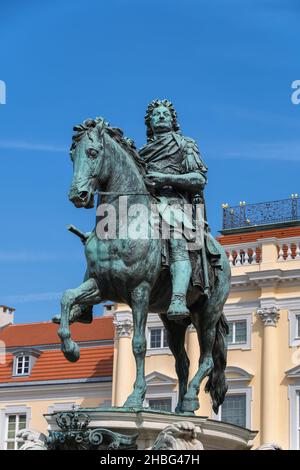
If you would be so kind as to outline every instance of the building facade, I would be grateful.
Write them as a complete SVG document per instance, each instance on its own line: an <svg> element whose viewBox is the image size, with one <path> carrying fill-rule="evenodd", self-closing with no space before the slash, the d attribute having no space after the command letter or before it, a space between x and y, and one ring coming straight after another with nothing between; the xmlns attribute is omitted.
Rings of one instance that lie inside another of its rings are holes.
<svg viewBox="0 0 300 470"><path fill-rule="evenodd" d="M196 414L260 431L254 441L254 448L265 443L275 442L285 449L300 449L300 221L298 206L293 199L251 208L243 203L237 208L224 207L223 231L219 240L226 250L232 271L231 291L224 309L229 325L227 370L228 394L217 415L213 414L209 395L204 393L205 380L201 387L200 398L201 407ZM12 324L13 311L1 306L0 316L3 320L0 336L4 353L0 357L0 448L17 448L16 431L25 426L46 432L46 423L42 414L74 406L122 406L131 391L135 377L135 364L131 346L133 327L131 311L126 305L106 306L104 317L95 319L92 325L76 324L72 326L74 338L81 346L81 358L77 363L69 364L61 354L57 334L57 326L50 323L19 325ZM157 314L149 313L147 324L146 380L148 385L145 406L174 411L177 402L178 388L173 357L168 347L165 331ZM186 347L190 361L190 379L196 373L200 353L196 331L191 326L186 333Z"/></svg>
<svg viewBox="0 0 300 470"><path fill-rule="evenodd" d="M82 325L76 324L72 326L73 333L81 348L81 358L76 364L67 362L60 350L59 339L57 335L57 326L49 322L26 324L12 324L12 318L2 314L6 306L1 306L0 311L0 318L10 320L0 328L1 349L0 354L0 449L17 449L20 445L16 436L18 431L28 427L45 433L48 426L43 415L56 411L70 409L77 406L83 407L106 406L111 406L114 342L114 330L111 316L95 319L93 325Z"/></svg>
<svg viewBox="0 0 300 470"><path fill-rule="evenodd" d="M266 443L275 442L285 449L300 449L300 213L297 195L288 200L247 206L244 202L234 209L224 205L223 229L219 240L226 250L232 271L231 291L224 310L229 323L227 375L228 391L225 401L217 416L213 413L209 396L204 393L205 380L201 387L200 398L201 406L197 414L225 421L259 431L253 447ZM147 342L146 371L148 386L146 401L149 405L174 410L177 398L177 384L173 356L168 348L164 331L158 315L149 314L147 325ZM120 406L130 392L134 378L134 362L131 348L132 324L129 310L125 305L114 313L117 326L115 350L117 354L114 366L113 404ZM198 368L199 348L196 331L191 327L186 334L186 347L190 360L190 379ZM126 368L122 361L127 361Z"/></svg>

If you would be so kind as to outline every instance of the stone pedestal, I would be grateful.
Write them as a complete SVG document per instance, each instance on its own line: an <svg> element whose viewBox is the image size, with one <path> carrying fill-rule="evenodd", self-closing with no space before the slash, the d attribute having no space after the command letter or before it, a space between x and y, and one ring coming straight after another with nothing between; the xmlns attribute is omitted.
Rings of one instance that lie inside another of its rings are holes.
<svg viewBox="0 0 300 470"><path fill-rule="evenodd" d="M173 413L143 410L136 410L129 411L122 408L99 409L91 408L84 408L76 411L88 415L90 419L88 429L107 429L113 433L117 433L128 436L138 435L136 440L137 448L141 450L147 450L152 448L159 434L169 426L184 426L187 422L192 426L197 427L197 438L203 446L204 450L247 450L251 449L253 440L258 433L241 427L203 417L184 415L177 415ZM46 415L49 431L54 432L60 431L56 422L57 413Z"/></svg>

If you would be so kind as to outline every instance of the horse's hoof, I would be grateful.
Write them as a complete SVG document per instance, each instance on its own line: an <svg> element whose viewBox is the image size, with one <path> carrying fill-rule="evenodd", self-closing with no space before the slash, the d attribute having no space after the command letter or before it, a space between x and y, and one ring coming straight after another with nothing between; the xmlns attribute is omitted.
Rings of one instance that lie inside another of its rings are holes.
<svg viewBox="0 0 300 470"><path fill-rule="evenodd" d="M198 399L196 398L192 399L184 398L181 408L182 412L193 412L199 409L200 408L200 404Z"/></svg>
<svg viewBox="0 0 300 470"><path fill-rule="evenodd" d="M71 348L62 348L62 350L66 359L70 362L76 362L79 360L80 356L80 349L79 347L74 341Z"/></svg>
<svg viewBox="0 0 300 470"><path fill-rule="evenodd" d="M139 409L143 408L143 404L141 400L133 397L128 397L123 406L125 408L132 408Z"/></svg>
<svg viewBox="0 0 300 470"><path fill-rule="evenodd" d="M176 411L175 409L175 413L182 416L182 415L187 416L193 416L191 417L195 416L195 412L193 411L183 411L183 409L178 410Z"/></svg>
<svg viewBox="0 0 300 470"><path fill-rule="evenodd" d="M177 414L190 416L194 416L196 414L192 411L184 411L183 409L183 405L181 401L179 405L178 403L175 409L175 413Z"/></svg>

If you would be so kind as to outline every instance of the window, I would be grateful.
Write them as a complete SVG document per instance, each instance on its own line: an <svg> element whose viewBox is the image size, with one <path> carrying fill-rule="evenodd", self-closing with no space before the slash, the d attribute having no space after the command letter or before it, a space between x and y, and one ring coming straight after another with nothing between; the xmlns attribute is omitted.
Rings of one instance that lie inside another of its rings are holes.
<svg viewBox="0 0 300 470"><path fill-rule="evenodd" d="M221 420L226 422L244 427L246 426L246 394L233 394L231 395L227 395L223 404L221 408Z"/></svg>
<svg viewBox="0 0 300 470"><path fill-rule="evenodd" d="M150 349L154 349L167 348L168 346L167 337L167 333L165 329L163 328L150 328L149 331L149 347Z"/></svg>
<svg viewBox="0 0 300 470"><path fill-rule="evenodd" d="M299 302L297 302L297 307L289 309L288 320L289 318L289 346L292 347L296 347L300 346L300 313Z"/></svg>
<svg viewBox="0 0 300 470"><path fill-rule="evenodd" d="M21 430L26 428L26 414L11 414L6 416L6 422L7 422L6 426L5 449L10 450L16 450L20 448L23 442L17 438L17 433Z"/></svg>
<svg viewBox="0 0 300 470"><path fill-rule="evenodd" d="M286 378L290 379L291 383L288 387L289 408L289 422L290 426L289 430L290 440L290 450L300 450L300 380L299 382L300 374L300 364L291 369L286 372Z"/></svg>
<svg viewBox="0 0 300 470"><path fill-rule="evenodd" d="M16 358L16 375L25 375L29 374L30 364L30 356L28 355L21 355Z"/></svg>
<svg viewBox="0 0 300 470"><path fill-rule="evenodd" d="M300 315L296 315L296 335L297 339L300 339Z"/></svg>
<svg viewBox="0 0 300 470"><path fill-rule="evenodd" d="M231 344L242 344L247 342L247 320L241 320L237 321L229 321L229 328L228 343Z"/></svg>
<svg viewBox="0 0 300 470"><path fill-rule="evenodd" d="M172 399L170 398L152 398L147 400L150 408L163 411L172 411Z"/></svg>
<svg viewBox="0 0 300 470"><path fill-rule="evenodd" d="M229 328L229 334L227 337L228 345L228 349L231 350L237 349L244 350L251 350L252 334L253 315L255 310L251 307L247 306L247 310L244 306L235 307L230 304L225 310L225 314L228 322Z"/></svg>

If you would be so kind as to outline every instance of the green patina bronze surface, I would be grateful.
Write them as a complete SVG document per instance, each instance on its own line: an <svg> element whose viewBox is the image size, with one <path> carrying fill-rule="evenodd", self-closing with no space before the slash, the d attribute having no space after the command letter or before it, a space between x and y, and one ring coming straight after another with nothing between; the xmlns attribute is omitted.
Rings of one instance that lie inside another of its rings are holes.
<svg viewBox="0 0 300 470"><path fill-rule="evenodd" d="M137 448L136 441L138 434L130 435L126 435L103 428L89 428L90 419L89 415L80 411L73 410L64 412L56 413L55 419L59 430L55 431L50 430L49 435L46 439L45 446L48 450L125 450Z"/></svg>
<svg viewBox="0 0 300 470"><path fill-rule="evenodd" d="M208 376L206 391L210 392L215 413L224 399L227 388L224 372L226 365L227 344L226 335L229 330L222 310L230 289L230 268L224 248L211 236L205 219L202 231L204 245L194 252L188 251L188 243L192 242L191 219L184 220L185 236L180 240L172 238L166 242L160 238L134 239L117 237L113 239L97 236L95 228L88 236L77 232L85 245L87 268L84 281L79 287L67 290L61 299L61 315L53 319L60 324L58 333L62 342L62 351L69 361L79 360L79 346L71 339L70 322L92 322L92 306L108 300L130 304L134 321L133 351L136 363L136 379L133 390L123 406L141 409L146 392L145 371L146 340L145 329L148 311L159 313L168 334L169 347L174 355L179 384L179 395L176 413L191 413L199 408L198 394L201 382ZM149 209L153 202L158 203L160 217L171 225L172 231L176 232L176 219L182 217L184 203L204 204L203 190L206 183L207 168L201 158L195 141L181 134L173 105L167 100L154 100L148 107L145 120L147 128L147 144L138 152L131 140L125 138L119 129L111 127L102 118L90 119L75 128L71 150L73 166L73 177L69 197L76 207L90 208L94 206L94 195L99 192L97 211L109 203L116 213L117 236L134 221L135 216L130 214L124 219L120 212L119 200L122 195L127 197L129 205L140 204ZM201 352L198 371L188 385L189 362L184 345L186 329L191 323L196 328ZM176 204L175 218L170 221L168 203Z"/></svg>

